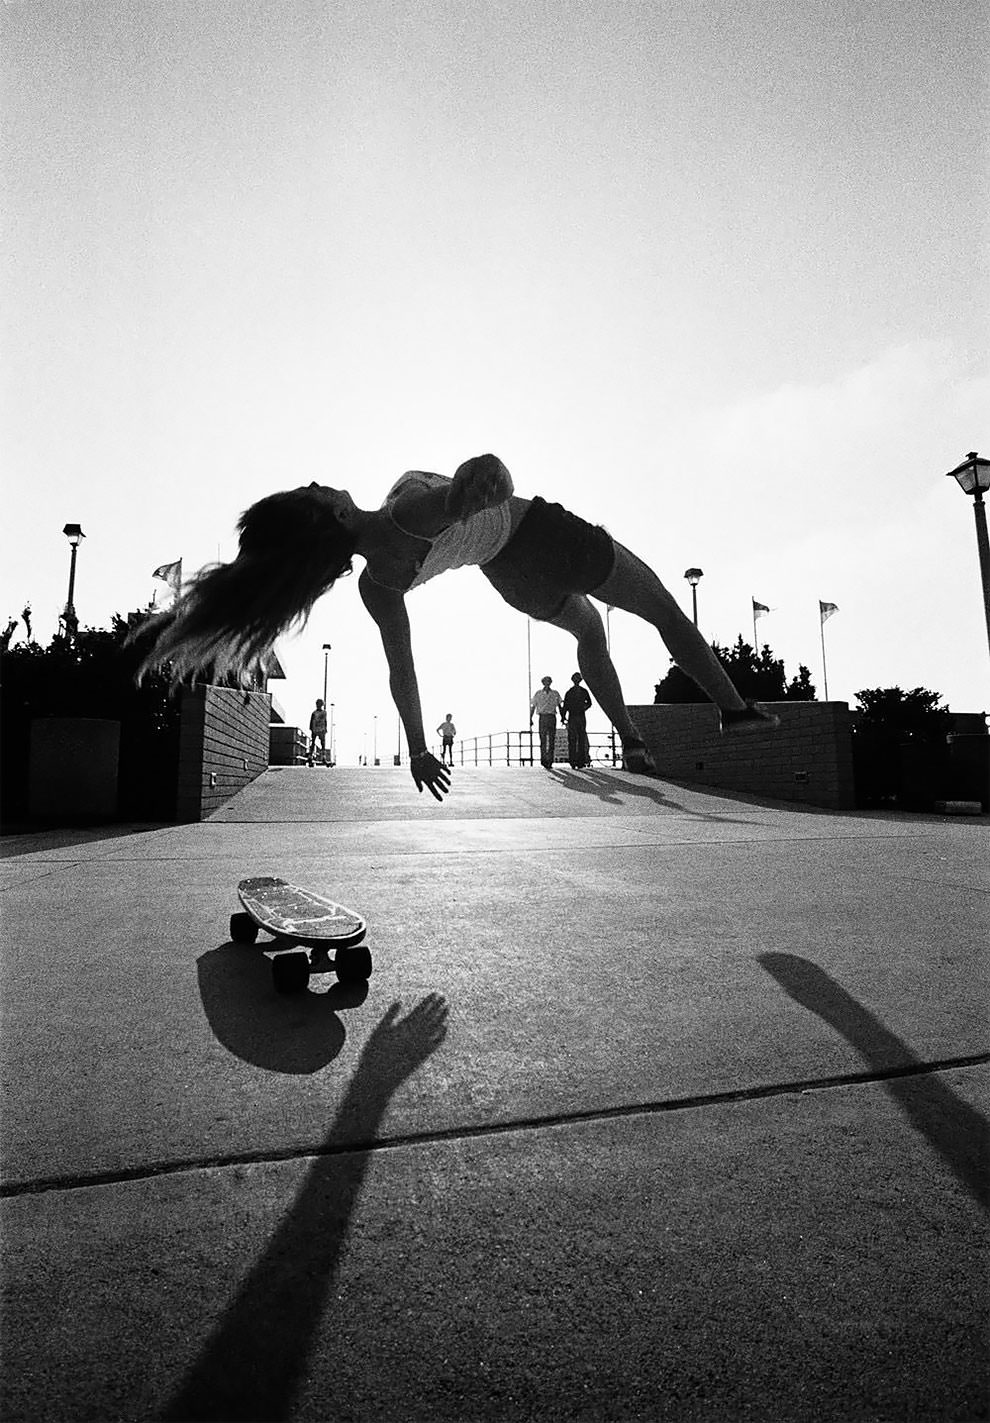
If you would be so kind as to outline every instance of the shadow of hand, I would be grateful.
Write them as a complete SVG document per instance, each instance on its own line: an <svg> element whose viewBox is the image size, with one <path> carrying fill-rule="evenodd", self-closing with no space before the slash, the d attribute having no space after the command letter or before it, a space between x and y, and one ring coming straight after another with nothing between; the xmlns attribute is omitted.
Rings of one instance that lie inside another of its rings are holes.
<svg viewBox="0 0 990 1423"><path fill-rule="evenodd" d="M430 994L419 1002L403 1019L399 1017L401 1004L395 1001L372 1032L362 1052L357 1075L366 1075L374 1080L376 1086L391 1095L403 1081L414 1073L444 1041L447 1032L448 1004L440 994Z"/></svg>
<svg viewBox="0 0 990 1423"><path fill-rule="evenodd" d="M370 1035L335 1122L318 1155L307 1170L295 1200L160 1417L170 1423L215 1423L267 1419L277 1423L294 1415L293 1405L319 1330L370 1157L369 1151L393 1093L441 1046L447 1034L448 1006L442 995L429 994L402 1018L400 1002L393 1003Z"/></svg>

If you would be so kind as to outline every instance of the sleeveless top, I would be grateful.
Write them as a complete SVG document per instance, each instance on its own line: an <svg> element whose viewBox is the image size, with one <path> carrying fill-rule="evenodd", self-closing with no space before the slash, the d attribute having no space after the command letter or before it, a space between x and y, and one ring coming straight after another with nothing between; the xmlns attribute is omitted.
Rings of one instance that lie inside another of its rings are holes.
<svg viewBox="0 0 990 1423"><path fill-rule="evenodd" d="M481 565L490 561L504 548L512 533L511 506L507 502L485 509L445 529L431 541L423 536L411 535L429 544L429 548L416 563L416 574L408 590L420 586L439 574L458 567ZM409 535L394 516L393 507L399 495L412 488L433 489L449 486L451 480L438 474L420 471L408 471L397 480L386 496L385 507L395 527Z"/></svg>

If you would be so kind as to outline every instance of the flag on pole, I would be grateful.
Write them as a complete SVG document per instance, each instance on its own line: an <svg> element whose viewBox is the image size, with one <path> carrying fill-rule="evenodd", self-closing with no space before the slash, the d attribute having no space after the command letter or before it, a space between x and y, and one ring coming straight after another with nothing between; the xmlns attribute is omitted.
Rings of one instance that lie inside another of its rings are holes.
<svg viewBox="0 0 990 1423"><path fill-rule="evenodd" d="M175 595L179 593L182 580L182 558L174 562L159 566L152 574L153 578L160 579L166 583Z"/></svg>
<svg viewBox="0 0 990 1423"><path fill-rule="evenodd" d="M826 702L828 699L827 668L825 654L824 623L839 610L836 604L819 600L820 618L820 630L822 651L824 694Z"/></svg>
<svg viewBox="0 0 990 1423"><path fill-rule="evenodd" d="M769 607L759 602L753 597L752 602L754 620L763 615L767 614L771 611Z"/></svg>

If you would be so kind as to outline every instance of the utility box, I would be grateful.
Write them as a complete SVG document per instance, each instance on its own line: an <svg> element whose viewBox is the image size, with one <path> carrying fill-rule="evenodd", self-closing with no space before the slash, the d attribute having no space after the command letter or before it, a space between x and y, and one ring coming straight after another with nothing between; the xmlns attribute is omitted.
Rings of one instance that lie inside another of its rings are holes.
<svg viewBox="0 0 990 1423"><path fill-rule="evenodd" d="M29 760L29 817L33 820L62 823L113 819L117 813L120 734L120 721L82 718L45 718L32 721Z"/></svg>

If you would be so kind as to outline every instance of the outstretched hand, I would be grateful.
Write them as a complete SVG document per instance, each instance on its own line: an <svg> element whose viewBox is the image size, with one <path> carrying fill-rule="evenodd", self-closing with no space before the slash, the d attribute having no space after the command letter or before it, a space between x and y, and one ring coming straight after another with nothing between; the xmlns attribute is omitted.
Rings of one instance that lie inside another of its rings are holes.
<svg viewBox="0 0 990 1423"><path fill-rule="evenodd" d="M491 453L471 458L461 464L455 472L446 499L446 512L453 520L462 521L486 508L504 503L513 494L513 483L508 470L499 458Z"/></svg>
<svg viewBox="0 0 990 1423"><path fill-rule="evenodd" d="M411 771L418 790L422 794L424 784L435 798L440 802L450 787L450 777L447 768L430 753L426 752L414 757L411 762Z"/></svg>

